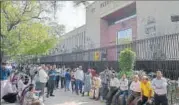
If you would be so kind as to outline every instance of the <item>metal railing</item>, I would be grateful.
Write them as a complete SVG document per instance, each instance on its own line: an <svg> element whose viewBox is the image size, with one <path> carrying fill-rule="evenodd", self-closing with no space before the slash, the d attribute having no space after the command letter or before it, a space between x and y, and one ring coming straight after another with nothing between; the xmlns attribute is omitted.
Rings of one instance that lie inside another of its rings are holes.
<svg viewBox="0 0 179 105"><path fill-rule="evenodd" d="M149 72L154 72L159 69L160 70L162 70L165 76L172 79L178 79L179 75L179 33L174 34L166 35L145 39L139 40L137 40L127 44L117 45L110 46L96 49L92 49L78 52L62 54L58 55L50 56L45 56L40 58L40 63L52 63L61 64L73 67L73 66L82 65L86 69L90 66L96 68L99 72L103 70L106 65L107 65L114 68L115 70L119 70L119 66L118 59L120 52L126 48L131 48L136 54L136 61L135 68L133 69L139 70L143 70ZM99 59L95 60L95 53L98 52L99 54Z"/></svg>

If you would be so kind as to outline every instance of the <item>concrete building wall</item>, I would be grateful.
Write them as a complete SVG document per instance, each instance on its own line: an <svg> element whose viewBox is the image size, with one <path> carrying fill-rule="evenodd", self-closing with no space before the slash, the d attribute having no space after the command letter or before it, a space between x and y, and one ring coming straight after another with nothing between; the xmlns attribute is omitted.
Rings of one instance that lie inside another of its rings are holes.
<svg viewBox="0 0 179 105"><path fill-rule="evenodd" d="M90 40L92 41L93 45L92 44L91 48L96 48L100 47L100 43L99 45L100 41L100 17L99 13L100 13L99 1L97 1L95 2L86 8L86 35L89 39Z"/></svg>
<svg viewBox="0 0 179 105"><path fill-rule="evenodd" d="M171 16L174 15L179 15L179 1L136 1L137 15L137 23L138 39L143 39L151 37L159 36L169 34L175 33L179 32L179 22L178 23L178 24L171 22ZM178 25L178 28L175 27L177 27Z"/></svg>
<svg viewBox="0 0 179 105"><path fill-rule="evenodd" d="M108 0L110 1L101 1L99 2L100 4L99 3L100 7L100 17L103 17L107 15L120 9L121 8L122 8L134 2L135 1L112 1Z"/></svg>
<svg viewBox="0 0 179 105"><path fill-rule="evenodd" d="M75 50L76 49L85 49L86 47L85 48L87 41L88 43L86 36L86 31L85 33L86 28L85 24L84 26L82 26L64 35L63 36L61 40L57 46L57 47L54 53L53 54L68 53L69 53Z"/></svg>
<svg viewBox="0 0 179 105"><path fill-rule="evenodd" d="M102 41L100 35L102 32L103 34L103 28L101 31L101 26L100 24L102 20L100 19L103 17L119 9L124 7L125 6L131 4L129 3L133 3L133 1L97 1L95 2L86 8L86 36L89 37L89 38L92 42L94 45L90 47L92 48L96 48L100 47L100 43L102 43L99 41Z"/></svg>

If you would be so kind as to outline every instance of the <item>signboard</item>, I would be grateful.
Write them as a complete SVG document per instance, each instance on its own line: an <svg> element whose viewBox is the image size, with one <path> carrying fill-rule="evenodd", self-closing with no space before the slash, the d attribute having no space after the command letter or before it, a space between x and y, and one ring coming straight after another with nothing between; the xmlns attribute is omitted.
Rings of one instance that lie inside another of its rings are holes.
<svg viewBox="0 0 179 105"><path fill-rule="evenodd" d="M117 39L116 37L117 41L116 39L117 44L116 42L117 46L119 44L124 44L132 41L132 29L130 28L128 29L119 31L117 34Z"/></svg>
<svg viewBox="0 0 179 105"><path fill-rule="evenodd" d="M98 51L94 53L94 59L95 61L99 61L100 59L100 52Z"/></svg>
<svg viewBox="0 0 179 105"><path fill-rule="evenodd" d="M179 15L174 15L176 16L171 16L171 21L174 22L178 22L179 20Z"/></svg>

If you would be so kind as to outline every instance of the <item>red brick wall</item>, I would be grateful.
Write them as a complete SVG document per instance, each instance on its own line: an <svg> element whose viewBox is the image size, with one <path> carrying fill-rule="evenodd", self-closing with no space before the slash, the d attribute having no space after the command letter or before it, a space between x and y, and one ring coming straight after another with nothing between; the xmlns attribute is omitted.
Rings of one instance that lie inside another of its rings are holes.
<svg viewBox="0 0 179 105"><path fill-rule="evenodd" d="M128 20L118 23L114 25L108 26L108 25L106 21L101 19L101 26L100 24L101 28L100 26L101 31L100 29L101 34L100 36L101 42L100 40L101 44L101 47L109 46L111 45L115 45L116 43L117 32L121 30L126 30L124 29L132 28L132 40L136 40L137 36L137 20L135 16L134 18L132 18ZM112 60L117 60L116 57L117 59L117 54L116 56L117 50L115 49L110 49L106 52L108 53L107 56L107 60L112 61L110 60L114 61Z"/></svg>

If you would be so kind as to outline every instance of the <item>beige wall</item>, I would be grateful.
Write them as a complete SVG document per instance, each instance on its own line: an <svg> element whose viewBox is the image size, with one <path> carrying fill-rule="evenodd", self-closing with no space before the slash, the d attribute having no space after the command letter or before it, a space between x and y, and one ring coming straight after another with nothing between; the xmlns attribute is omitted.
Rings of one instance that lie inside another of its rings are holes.
<svg viewBox="0 0 179 105"><path fill-rule="evenodd" d="M66 53L72 52L73 48L75 48L77 46L83 46L84 48L85 44L85 34L86 26L84 26L86 25L82 26L78 28L74 29L76 30L71 31L68 33L64 35L63 36L61 42L60 41L58 46L57 44L57 47L59 50L55 52L55 54ZM65 51L65 52L62 51L66 50Z"/></svg>
<svg viewBox="0 0 179 105"><path fill-rule="evenodd" d="M101 1L100 4L100 8L101 6L100 11L100 17L103 17L118 10L121 8L122 8L134 2L135 1Z"/></svg>
<svg viewBox="0 0 179 105"><path fill-rule="evenodd" d="M96 48L101 46L98 46L101 44L99 44L100 42L100 19L99 10L100 12L99 5L99 1L94 2L92 5L91 5L86 8L86 34L92 42L94 46L92 47Z"/></svg>
<svg viewBox="0 0 179 105"><path fill-rule="evenodd" d="M136 1L137 9L137 23L138 39L142 39L152 37L159 36L167 34L171 34L179 32L179 21L178 24L171 22L171 15L179 15L179 1ZM155 20L155 23L154 23L147 25L148 17L151 19ZM156 27L156 31L155 32L152 28L155 26ZM148 29L148 34L145 33L145 30ZM178 29L176 29L176 26L178 25Z"/></svg>

